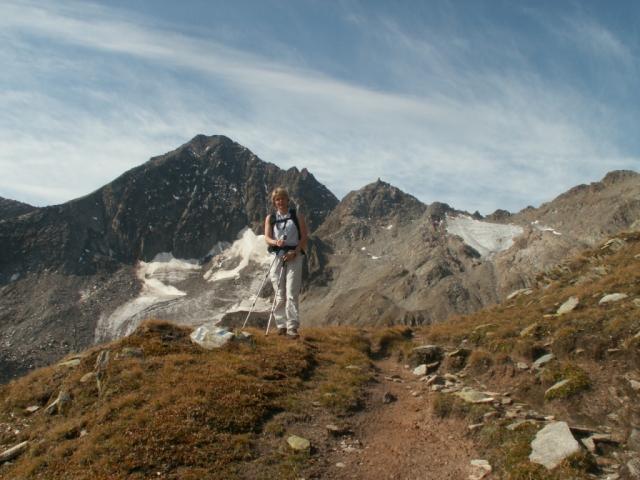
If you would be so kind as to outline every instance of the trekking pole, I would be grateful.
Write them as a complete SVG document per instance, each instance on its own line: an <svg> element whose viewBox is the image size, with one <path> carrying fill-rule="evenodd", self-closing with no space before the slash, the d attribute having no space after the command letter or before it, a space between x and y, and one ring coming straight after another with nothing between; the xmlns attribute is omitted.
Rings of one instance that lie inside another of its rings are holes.
<svg viewBox="0 0 640 480"><path fill-rule="evenodd" d="M274 313L275 307L277 300L279 288L285 268L285 263L283 257L282 258L280 269L281 268L280 275L279 273L277 285L274 294L274 299L272 305L271 311L269 317L266 331L265 336L268 336L269 331L272 317Z"/></svg>
<svg viewBox="0 0 640 480"><path fill-rule="evenodd" d="M243 324L242 329L244 329L248 321L248 320L254 309L260 294L264 286L274 264L277 258L277 255L274 255L274 257L261 284L256 295L253 303L250 310L247 315Z"/></svg>

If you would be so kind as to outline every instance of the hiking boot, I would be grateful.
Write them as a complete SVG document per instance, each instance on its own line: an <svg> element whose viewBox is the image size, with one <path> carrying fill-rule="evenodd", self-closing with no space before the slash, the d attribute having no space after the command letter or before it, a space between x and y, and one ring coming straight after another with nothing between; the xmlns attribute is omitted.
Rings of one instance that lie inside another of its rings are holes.
<svg viewBox="0 0 640 480"><path fill-rule="evenodd" d="M297 339L300 337L297 331L298 330L289 330L291 331L287 331L286 334L287 338L292 339Z"/></svg>
<svg viewBox="0 0 640 480"><path fill-rule="evenodd" d="M287 334L287 329L284 327L279 327L277 330L277 334L281 336L283 336Z"/></svg>

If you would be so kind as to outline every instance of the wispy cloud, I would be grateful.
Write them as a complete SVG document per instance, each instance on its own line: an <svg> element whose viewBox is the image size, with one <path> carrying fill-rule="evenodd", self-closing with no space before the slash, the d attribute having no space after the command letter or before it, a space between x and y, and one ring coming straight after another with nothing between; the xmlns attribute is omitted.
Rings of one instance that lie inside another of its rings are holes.
<svg viewBox="0 0 640 480"><path fill-rule="evenodd" d="M547 84L527 67L518 50L487 43L487 50L501 49L518 71L483 68L472 61L474 47L463 40L449 42L407 34L396 22L353 14L354 28L367 28L367 23L376 22L376 35L384 35L387 52L404 52L398 62L390 62L388 73L398 87L387 91L337 79L318 71L278 62L227 46L211 38L188 36L166 25L135 18L124 12L90 4L71 2L53 5L5 2L0 8L0 29L9 41L0 51L2 62L17 69L4 77L8 86L0 96L0 109L7 113L0 121L0 194L38 203L59 202L88 192L149 157L169 150L198 133L223 133L250 148L262 158L284 167L307 167L338 196L381 177L426 201L443 200L458 208L488 212L498 207L514 209L546 200L575 184L604 174L607 169L633 165L633 158L624 158L587 122L591 106L580 94L567 87ZM52 62L38 55L39 39L53 43L52 52L61 62ZM44 88L51 78L69 83L70 88ZM35 74L40 75L21 86L17 79ZM16 60L18 50L31 61ZM418 80L400 82L402 75ZM66 76L73 71L79 78Z"/></svg>

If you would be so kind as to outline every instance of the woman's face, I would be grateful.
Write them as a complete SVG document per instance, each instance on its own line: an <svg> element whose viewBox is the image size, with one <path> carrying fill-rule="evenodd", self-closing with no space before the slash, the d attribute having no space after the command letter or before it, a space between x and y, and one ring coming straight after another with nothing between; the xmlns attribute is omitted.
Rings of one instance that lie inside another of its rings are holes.
<svg viewBox="0 0 640 480"><path fill-rule="evenodd" d="M287 210L288 204L288 199L286 196L280 195L276 197L275 196L274 203L276 207L279 211L283 211Z"/></svg>

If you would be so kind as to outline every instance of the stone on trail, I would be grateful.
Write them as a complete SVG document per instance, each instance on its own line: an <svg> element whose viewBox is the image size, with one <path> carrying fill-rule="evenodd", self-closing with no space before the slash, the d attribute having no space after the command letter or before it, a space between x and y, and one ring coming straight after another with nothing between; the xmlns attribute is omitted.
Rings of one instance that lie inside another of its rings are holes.
<svg viewBox="0 0 640 480"><path fill-rule="evenodd" d="M556 312L557 315L562 315L570 312L575 309L578 304L579 304L579 300L578 297L572 296L561 305Z"/></svg>
<svg viewBox="0 0 640 480"><path fill-rule="evenodd" d="M612 293L614 294L610 294L606 295L600 299L599 304L601 305L606 303L615 302L622 300L628 297L628 295L623 293Z"/></svg>
<svg viewBox="0 0 640 480"><path fill-rule="evenodd" d="M288 437L287 442L290 447L294 450L299 451L308 451L310 448L310 443L307 439L294 435Z"/></svg>
<svg viewBox="0 0 640 480"><path fill-rule="evenodd" d="M552 422L539 431L531 444L532 450L529 459L531 462L540 464L551 470L558 466L564 459L580 451L580 446L573 436L566 422Z"/></svg>

